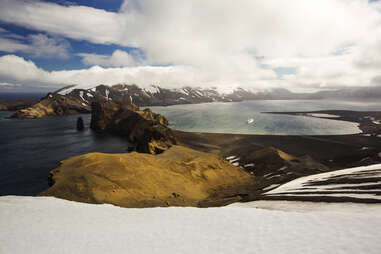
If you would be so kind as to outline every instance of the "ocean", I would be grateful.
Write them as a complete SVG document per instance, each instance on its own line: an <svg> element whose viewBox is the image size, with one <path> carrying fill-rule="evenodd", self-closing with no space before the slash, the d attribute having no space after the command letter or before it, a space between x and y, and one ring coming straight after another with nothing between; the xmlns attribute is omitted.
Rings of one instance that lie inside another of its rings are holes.
<svg viewBox="0 0 381 254"><path fill-rule="evenodd" d="M281 135L339 135L359 133L360 131L355 123L301 116L297 116L274 114L266 114L261 112L300 111L311 111L335 109L340 110L349 110L374 111L381 110L381 102L360 102L338 101L314 100L258 100L230 103L209 103L189 105L180 105L165 107L149 107L155 112L162 114L169 120L171 127L181 130L187 131L204 132L223 133Z"/></svg>

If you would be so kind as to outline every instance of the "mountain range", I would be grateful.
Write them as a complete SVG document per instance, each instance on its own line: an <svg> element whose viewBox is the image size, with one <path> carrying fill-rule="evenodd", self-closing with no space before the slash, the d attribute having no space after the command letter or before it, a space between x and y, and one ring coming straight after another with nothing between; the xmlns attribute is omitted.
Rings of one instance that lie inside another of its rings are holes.
<svg viewBox="0 0 381 254"><path fill-rule="evenodd" d="M88 88L73 85L68 86L48 94L37 103L29 107L20 110L13 115L14 118L39 118L48 115L63 115L90 112L92 102L97 102L112 101L125 104L134 104L138 106L165 106L183 104L189 104L215 102L237 102L247 100L285 100L302 99L306 100L315 99L350 99L357 100L381 98L381 87L347 88L329 91L322 91L314 93L295 93L283 88L272 89L259 92L254 92L241 88L237 88L229 93L220 93L214 88L207 89L187 87L172 89L165 88L155 85L143 88L133 84L117 84L112 86L100 85Z"/></svg>

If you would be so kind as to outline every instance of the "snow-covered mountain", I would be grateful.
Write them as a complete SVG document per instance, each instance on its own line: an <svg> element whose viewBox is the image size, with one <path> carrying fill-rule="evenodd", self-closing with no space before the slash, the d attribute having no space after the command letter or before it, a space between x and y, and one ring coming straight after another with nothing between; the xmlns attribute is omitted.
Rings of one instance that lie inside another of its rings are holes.
<svg viewBox="0 0 381 254"><path fill-rule="evenodd" d="M95 100L110 100L142 106L155 106L200 103L219 101L226 102L237 101L241 101L246 99L250 99L253 94L242 89L238 89L229 94L221 94L215 89L209 89L185 87L176 89L169 89L154 85L144 88L142 88L136 85L121 84L111 86L99 85L100 86L84 88L84 87L70 86L59 90L55 93L69 97L75 97L83 103L87 105Z"/></svg>
<svg viewBox="0 0 381 254"><path fill-rule="evenodd" d="M247 100L282 100L335 98L337 94L333 92L325 93L321 92L315 93L294 93L286 89L281 88L258 91L241 88L230 89L229 92L222 92L215 88L184 87L172 89L154 85L146 87L140 87L136 85L123 83L111 86L101 85L96 86L70 85L49 94L43 98L36 104L28 108L19 111L12 117L17 118L39 118L48 115L58 115L75 114L81 112L90 112L92 102L101 102L111 100L119 103L128 104L134 104L138 106L165 106L183 104L190 104L214 102L237 102Z"/></svg>
<svg viewBox="0 0 381 254"><path fill-rule="evenodd" d="M138 87L137 85L123 84L117 84L112 86L100 85L92 87L90 86L76 86L74 85L68 86L49 94L43 98L36 104L28 108L16 112L12 117L17 118L40 118L47 115L61 115L81 113L91 111L91 104L94 102L112 101L125 104L134 104L138 106L163 106L183 104L189 104L213 102L227 102L247 100L253 99L255 94L240 88L235 90L229 94L221 94L214 88L209 89L185 87L176 89L169 89L154 85L144 88Z"/></svg>
<svg viewBox="0 0 381 254"><path fill-rule="evenodd" d="M148 87L142 87L132 84L118 84L111 86L100 85L96 86L68 86L54 93L79 99L82 103L87 104L95 100L112 100L127 103L133 103L139 106L161 106L183 104L188 104L212 102L236 102L245 100L268 99L309 99L317 97L312 94L300 94L291 92L286 89L270 89L258 92L258 91L241 88L230 89L230 92L222 92L215 88L184 87L172 89L166 88L156 85L152 85Z"/></svg>

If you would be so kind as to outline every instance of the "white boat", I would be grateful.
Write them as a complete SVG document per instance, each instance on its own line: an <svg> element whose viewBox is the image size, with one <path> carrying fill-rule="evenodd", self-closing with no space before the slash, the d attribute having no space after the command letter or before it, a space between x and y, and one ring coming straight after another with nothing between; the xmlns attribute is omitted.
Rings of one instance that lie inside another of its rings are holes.
<svg viewBox="0 0 381 254"><path fill-rule="evenodd" d="M255 119L251 118L247 120L247 124L250 124L254 122L254 120Z"/></svg>

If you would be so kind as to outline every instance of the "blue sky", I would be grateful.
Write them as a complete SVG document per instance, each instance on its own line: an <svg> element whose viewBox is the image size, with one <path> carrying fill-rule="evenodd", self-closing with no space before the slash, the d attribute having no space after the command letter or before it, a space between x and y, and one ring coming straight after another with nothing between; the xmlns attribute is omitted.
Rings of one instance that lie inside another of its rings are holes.
<svg viewBox="0 0 381 254"><path fill-rule="evenodd" d="M62 36L58 36L58 38L65 40L69 45L67 49L69 54L68 58L42 57L34 57L33 55L23 52L17 52L17 55L29 60L33 60L36 65L48 71L56 70L81 69L87 67L76 54L81 53L90 53L106 55L110 55L117 49L128 52L134 48L125 47L114 44L97 44L82 40L74 40L70 38L66 38ZM44 2L50 2L66 6L71 5L79 5L102 9L112 12L118 12L123 0L79 0L75 1L57 0L48 0ZM0 22L0 27L6 30L11 34L26 37L32 34L40 34L42 33L50 37L51 36L57 37L57 35L51 35L45 32L13 24L12 23ZM0 56L8 54L6 51L0 51ZM27 43L27 39L19 39L19 40Z"/></svg>
<svg viewBox="0 0 381 254"><path fill-rule="evenodd" d="M192 0L188 1L122 0L0 0L0 91L23 91L52 90L67 84L92 85L103 83L110 85L121 82L134 83L143 86L155 84L171 87L191 86L214 87L227 91L239 86L253 90L261 90L281 87L296 91L311 91L342 88L348 86L360 86L379 85L381 65L381 1L353 0L300 0L290 1L276 0L265 3L261 0L242 0L239 5L227 0L215 1Z"/></svg>

